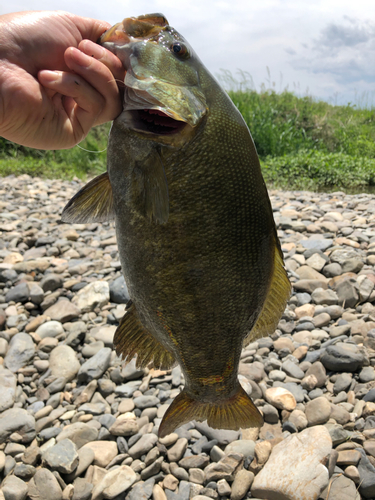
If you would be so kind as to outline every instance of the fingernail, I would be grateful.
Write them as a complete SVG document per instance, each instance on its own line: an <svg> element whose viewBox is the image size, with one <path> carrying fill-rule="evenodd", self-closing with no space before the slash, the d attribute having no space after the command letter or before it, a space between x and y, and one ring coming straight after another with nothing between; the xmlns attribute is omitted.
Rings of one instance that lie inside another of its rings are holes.
<svg viewBox="0 0 375 500"><path fill-rule="evenodd" d="M80 49L84 51L83 52L89 56L93 57L96 59L101 59L104 55L105 51L104 48L97 44L91 41L87 40L84 40L80 45Z"/></svg>
<svg viewBox="0 0 375 500"><path fill-rule="evenodd" d="M85 54L78 49L74 48L71 52L71 54L73 58L75 63L83 67L89 67L92 62L92 61L91 57Z"/></svg>
<svg viewBox="0 0 375 500"><path fill-rule="evenodd" d="M61 72L55 71L45 70L41 70L43 71L40 71L38 76L44 80L44 82L49 83L55 82L59 80L61 77Z"/></svg>

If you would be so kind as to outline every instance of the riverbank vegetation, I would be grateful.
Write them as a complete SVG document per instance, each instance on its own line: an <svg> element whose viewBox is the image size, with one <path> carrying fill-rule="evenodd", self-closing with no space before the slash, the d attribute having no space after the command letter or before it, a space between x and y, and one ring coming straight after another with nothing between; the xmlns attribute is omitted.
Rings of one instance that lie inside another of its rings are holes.
<svg viewBox="0 0 375 500"><path fill-rule="evenodd" d="M273 89L262 88L259 92L246 87L235 88L227 92L243 116L250 129L260 157L263 174L267 183L270 187L318 190L322 189L371 190L375 184L375 106L363 108L354 104L340 106L317 100L310 96L300 97L288 90L277 92ZM0 138L0 175L4 176L12 174L19 175L24 173L52 178L71 178L75 176L83 178L97 174L105 170L106 160L106 148L109 124L94 128L84 142L70 150L54 151L43 151L22 147Z"/></svg>

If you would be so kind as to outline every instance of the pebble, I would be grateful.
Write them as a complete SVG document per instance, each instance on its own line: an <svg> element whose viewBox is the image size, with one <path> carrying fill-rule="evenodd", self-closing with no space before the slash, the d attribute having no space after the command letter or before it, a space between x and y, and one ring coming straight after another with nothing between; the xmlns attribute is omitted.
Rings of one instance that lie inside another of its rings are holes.
<svg viewBox="0 0 375 500"><path fill-rule="evenodd" d="M55 337L62 334L64 331L64 329L61 323L62 322L54 321L47 321L39 326L36 330L36 334L42 339L49 337Z"/></svg>
<svg viewBox="0 0 375 500"><path fill-rule="evenodd" d="M92 492L92 498L94 499L101 495L105 498L111 500L117 497L130 488L130 487L136 480L137 476L133 469L126 465L123 465L108 472L95 486Z"/></svg>
<svg viewBox="0 0 375 500"><path fill-rule="evenodd" d="M52 350L50 354L49 361L49 367L53 376L64 377L67 381L71 381L77 374L81 366L79 362L76 357L75 351L70 347L66 345L59 345Z"/></svg>
<svg viewBox="0 0 375 500"><path fill-rule="evenodd" d="M112 441L90 441L82 447L85 449L90 448L94 453L94 459L93 464L104 468L117 456L118 451L116 442Z"/></svg>
<svg viewBox="0 0 375 500"><path fill-rule="evenodd" d="M40 468L36 473L30 481L28 485L28 494L32 500L62 500L62 490L60 486L58 481L52 472L45 468Z"/></svg>
<svg viewBox="0 0 375 500"><path fill-rule="evenodd" d="M31 336L23 332L15 334L10 341L8 350L4 360L4 364L9 370L13 372L17 372L21 368L25 366L33 357L35 353L35 345Z"/></svg>
<svg viewBox="0 0 375 500"><path fill-rule="evenodd" d="M0 413L9 408L13 406L16 397L17 379L15 375L9 370L4 369L0 371L0 385L1 389L0 394Z"/></svg>
<svg viewBox="0 0 375 500"><path fill-rule="evenodd" d="M275 446L272 451L269 459L263 468L255 478L251 489L252 495L267 498L274 497L287 498L291 500L311 500L316 499L329 483L328 469L323 465L331 454L332 442L329 434L324 426L317 426L310 429L306 429L297 435L291 435Z"/></svg>
<svg viewBox="0 0 375 500"><path fill-rule="evenodd" d="M309 426L313 426L322 424L326 423L329 419L331 414L331 406L328 400L324 397L319 397L314 399L306 404L305 412L308 423Z"/></svg>
<svg viewBox="0 0 375 500"><path fill-rule="evenodd" d="M295 398L291 392L284 388L280 387L274 387L266 390L265 395L267 401L271 404L277 408L282 410L293 411L297 405Z"/></svg>
<svg viewBox="0 0 375 500"><path fill-rule="evenodd" d="M89 360L82 364L78 372L78 380L82 382L89 381L100 378L108 368L109 366L112 349L103 347L102 349L89 359Z"/></svg>
<svg viewBox="0 0 375 500"><path fill-rule="evenodd" d="M42 456L43 461L53 470L56 470L64 474L69 474L73 472L77 467L79 462L79 456L76 447L72 441L68 439L63 439L55 445L48 449Z"/></svg>

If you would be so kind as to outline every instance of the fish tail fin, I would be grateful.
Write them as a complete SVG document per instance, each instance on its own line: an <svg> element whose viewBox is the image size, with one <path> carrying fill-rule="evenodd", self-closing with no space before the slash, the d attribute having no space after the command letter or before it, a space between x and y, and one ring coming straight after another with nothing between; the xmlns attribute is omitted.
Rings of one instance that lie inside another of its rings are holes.
<svg viewBox="0 0 375 500"><path fill-rule="evenodd" d="M164 416L159 428L159 437L163 437L173 432L176 428L193 420L200 421L207 420L207 424L213 428L217 428L237 430L240 428L261 427L263 424L263 419L259 411L242 387L239 383L236 393L230 397L217 403L200 402L192 397L184 390L174 399Z"/></svg>

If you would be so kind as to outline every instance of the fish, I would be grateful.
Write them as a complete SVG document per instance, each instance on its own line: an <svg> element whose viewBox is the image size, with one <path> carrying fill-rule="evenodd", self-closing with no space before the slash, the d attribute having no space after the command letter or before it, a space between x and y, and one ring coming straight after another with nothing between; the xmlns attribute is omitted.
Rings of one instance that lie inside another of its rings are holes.
<svg viewBox="0 0 375 500"><path fill-rule="evenodd" d="M121 264L131 299L114 336L114 346L118 355L128 362L135 356L137 366L170 369L178 363L184 376L184 388L171 403L160 424L158 433L161 438L189 421L206 421L213 428L232 429L260 427L264 421L261 414L239 382L238 373L241 351L244 346L274 331L285 308L291 289L285 268L270 201L262 175L256 148L244 119L221 86L205 67L184 37L172 28L163 14L150 14L125 19L102 34L99 43L119 57L125 68L123 111L113 122L108 141L107 171L89 182L69 202L62 213L62 221L69 223L101 222L114 220Z"/></svg>

